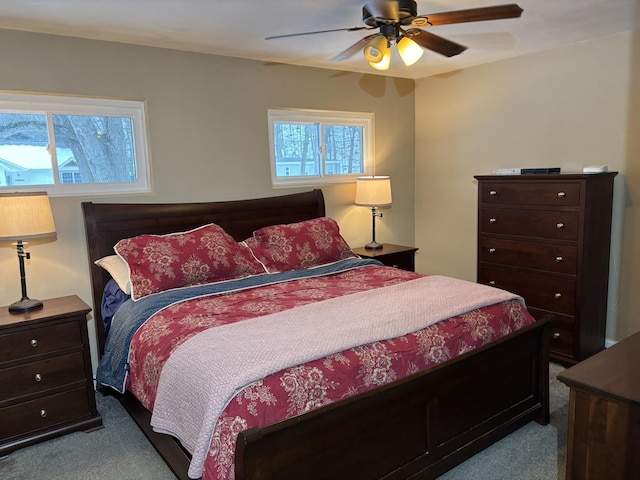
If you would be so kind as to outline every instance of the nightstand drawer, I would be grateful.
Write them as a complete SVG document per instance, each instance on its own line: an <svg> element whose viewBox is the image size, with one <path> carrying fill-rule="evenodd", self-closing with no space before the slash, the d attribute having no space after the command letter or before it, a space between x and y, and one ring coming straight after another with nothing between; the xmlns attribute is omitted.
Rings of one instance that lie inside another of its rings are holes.
<svg viewBox="0 0 640 480"><path fill-rule="evenodd" d="M478 282L494 286L522 296L525 300L528 307L532 307L569 315L575 315L575 278L563 278L539 274L521 272L482 265L480 266Z"/></svg>
<svg viewBox="0 0 640 480"><path fill-rule="evenodd" d="M579 212L563 211L527 210L492 208L482 208L480 215L480 232L485 233L500 234L514 236L560 240L577 241L579 228Z"/></svg>
<svg viewBox="0 0 640 480"><path fill-rule="evenodd" d="M45 326L41 326L38 328L26 329L16 333L11 333L0 336L0 363L52 352L76 346L82 346L82 338L79 323L74 321Z"/></svg>
<svg viewBox="0 0 640 480"><path fill-rule="evenodd" d="M414 247L390 244L383 244L382 248L378 249L368 249L365 247L354 248L353 252L363 258L368 258L377 260L387 266L398 268L409 271L415 271L415 253L418 249Z"/></svg>
<svg viewBox="0 0 640 480"><path fill-rule="evenodd" d="M0 403L28 395L34 394L80 381L85 380L85 367L83 353L79 352L30 363L6 369L0 371L0 384L3 388L0 392Z"/></svg>
<svg viewBox="0 0 640 480"><path fill-rule="evenodd" d="M491 238L481 236L480 245L479 260L484 263L490 263L535 269L558 273L570 274L575 275L577 268L577 248L573 246L568 246Z"/></svg>
<svg viewBox="0 0 640 480"><path fill-rule="evenodd" d="M45 397L13 406L0 409L0 421L2 436L0 440L6 440L17 436L30 435L37 431L85 417L89 417L91 413L88 407L87 391L85 386L77 389Z"/></svg>
<svg viewBox="0 0 640 480"><path fill-rule="evenodd" d="M482 203L503 204L536 205L563 206L576 206L580 204L580 184L577 182L556 182L550 183L535 181L533 182L483 182L481 185L481 190L480 194Z"/></svg>
<svg viewBox="0 0 640 480"><path fill-rule="evenodd" d="M415 271L415 258L413 252L409 255L405 253L396 253L387 255L382 259L380 259L385 265L409 271Z"/></svg>

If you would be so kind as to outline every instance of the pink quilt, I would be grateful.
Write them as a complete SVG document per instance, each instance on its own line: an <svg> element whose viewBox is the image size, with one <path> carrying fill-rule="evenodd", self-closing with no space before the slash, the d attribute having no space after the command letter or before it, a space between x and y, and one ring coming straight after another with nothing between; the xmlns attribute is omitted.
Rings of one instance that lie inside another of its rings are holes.
<svg viewBox="0 0 640 480"><path fill-rule="evenodd" d="M509 300L460 314L409 334L392 336L390 340L376 340L360 346L351 347L300 365L282 369L250 384L229 403L217 420L202 474L204 479L233 479L233 452L237 433L253 426L262 426L382 385L424 369L496 339L534 321L519 301ZM129 387L148 409L153 410L161 371L173 351L200 332L209 328L284 311L299 306L420 278L418 274L390 268L370 266L331 276L299 280L239 292L189 300L166 309L152 317L135 335L130 358ZM197 468L189 474L197 478L199 472ZM341 319L347 323L351 318L347 315Z"/></svg>

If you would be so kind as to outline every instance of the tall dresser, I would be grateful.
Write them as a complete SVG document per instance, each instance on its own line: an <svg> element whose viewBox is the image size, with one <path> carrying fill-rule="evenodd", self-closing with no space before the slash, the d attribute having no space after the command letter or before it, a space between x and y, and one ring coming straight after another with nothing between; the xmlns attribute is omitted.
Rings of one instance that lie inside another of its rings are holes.
<svg viewBox="0 0 640 480"><path fill-rule="evenodd" d="M607 301L613 184L616 172L597 174L565 174L476 176L478 183L478 255L477 276L478 282L511 291L523 297L531 314L537 319L550 315L552 319L550 346L550 358L566 366L575 364L604 348Z"/></svg>

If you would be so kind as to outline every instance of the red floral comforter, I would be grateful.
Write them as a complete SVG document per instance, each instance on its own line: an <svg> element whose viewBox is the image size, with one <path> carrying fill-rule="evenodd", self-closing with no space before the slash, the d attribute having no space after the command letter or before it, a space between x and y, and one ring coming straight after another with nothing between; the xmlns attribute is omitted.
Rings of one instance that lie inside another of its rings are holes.
<svg viewBox="0 0 640 480"><path fill-rule="evenodd" d="M203 475L204 480L234 478L234 447L238 432L254 426L263 426L371 389L428 368L494 340L534 321L519 301L509 301L469 312L405 336L358 347L273 374L243 390L227 407L217 423ZM206 329L327 299L415 279L419 274L389 267L368 266L329 276L309 278L235 292L188 300L163 310L146 322L134 336L129 359L130 367L128 387L147 409L152 411L161 369L173 350L189 338Z"/></svg>

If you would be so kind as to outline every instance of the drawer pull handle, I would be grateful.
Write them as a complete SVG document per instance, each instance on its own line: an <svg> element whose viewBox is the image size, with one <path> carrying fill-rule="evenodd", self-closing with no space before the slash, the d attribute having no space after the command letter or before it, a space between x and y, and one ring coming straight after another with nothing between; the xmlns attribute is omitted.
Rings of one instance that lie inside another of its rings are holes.
<svg viewBox="0 0 640 480"><path fill-rule="evenodd" d="M494 248L489 248L489 253L493 254L494 253L496 252L496 249Z"/></svg>
<svg viewBox="0 0 640 480"><path fill-rule="evenodd" d="M554 340L555 339L558 339L560 337L560 333L559 332L555 332L553 335Z"/></svg>
<svg viewBox="0 0 640 480"><path fill-rule="evenodd" d="M44 418L47 416L47 411L45 409L41 409L43 410L40 410L40 415L43 419Z"/></svg>
<svg viewBox="0 0 640 480"><path fill-rule="evenodd" d="M496 282L492 280L491 279L488 283L490 284L488 285L495 286L496 284Z"/></svg>
<svg viewBox="0 0 640 480"><path fill-rule="evenodd" d="M560 299L562 296L562 294L560 293L555 293L554 298L556 299Z"/></svg>
<svg viewBox="0 0 640 480"><path fill-rule="evenodd" d="M557 196L560 198L562 198L566 196L566 193L564 192L558 192Z"/></svg>
<svg viewBox="0 0 640 480"><path fill-rule="evenodd" d="M564 228L565 224L564 226L564 223L557 223L557 226L556 224L557 229L561 229Z"/></svg>
<svg viewBox="0 0 640 480"><path fill-rule="evenodd" d="M34 378L36 379L34 380L38 382L42 381L42 375L39 373L37 373Z"/></svg>
<svg viewBox="0 0 640 480"><path fill-rule="evenodd" d="M489 192L490 196L495 196L497 195L497 191L493 190L492 190Z"/></svg>
<svg viewBox="0 0 640 480"><path fill-rule="evenodd" d="M557 261L558 263L563 261L563 257L561 256L557 256L555 259L556 263Z"/></svg>
<svg viewBox="0 0 640 480"><path fill-rule="evenodd" d="M36 347L38 344L38 343L37 339L32 339L30 343L30 344L32 347Z"/></svg>
<svg viewBox="0 0 640 480"><path fill-rule="evenodd" d="M489 221L491 223L496 223L497 219L496 221L496 218L490 218Z"/></svg>

